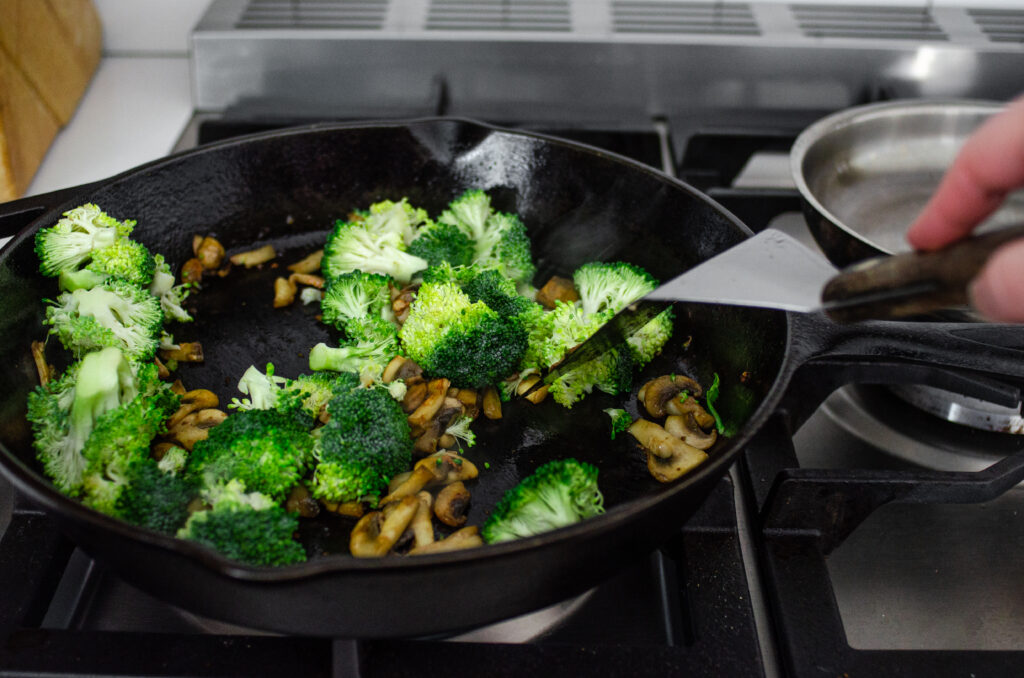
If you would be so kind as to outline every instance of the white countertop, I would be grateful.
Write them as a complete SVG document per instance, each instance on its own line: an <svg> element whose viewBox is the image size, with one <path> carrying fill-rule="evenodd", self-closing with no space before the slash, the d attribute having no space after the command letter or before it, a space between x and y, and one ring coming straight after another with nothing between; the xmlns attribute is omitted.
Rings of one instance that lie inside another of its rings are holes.
<svg viewBox="0 0 1024 678"><path fill-rule="evenodd" d="M34 195L109 177L143 163L162 157L170 151L192 114L188 58L184 56L153 57L147 56L106 56L102 60L71 121L58 133L25 195Z"/></svg>

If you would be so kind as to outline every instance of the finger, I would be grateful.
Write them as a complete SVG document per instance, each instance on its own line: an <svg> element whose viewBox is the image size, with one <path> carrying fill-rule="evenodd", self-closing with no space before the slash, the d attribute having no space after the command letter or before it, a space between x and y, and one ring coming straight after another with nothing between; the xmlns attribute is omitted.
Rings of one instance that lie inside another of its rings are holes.
<svg viewBox="0 0 1024 678"><path fill-rule="evenodd" d="M977 311L987 318L995 321L1014 322L1024 322L1024 240L1017 240L998 249L989 259L971 285L970 294L972 304Z"/></svg>
<svg viewBox="0 0 1024 678"><path fill-rule="evenodd" d="M1024 96L1011 103L1005 110L990 118L969 137L941 181L938 188L908 231L907 239L915 249L931 250L943 247L967 235L983 220L998 208L1009 192L1024 185Z"/></svg>

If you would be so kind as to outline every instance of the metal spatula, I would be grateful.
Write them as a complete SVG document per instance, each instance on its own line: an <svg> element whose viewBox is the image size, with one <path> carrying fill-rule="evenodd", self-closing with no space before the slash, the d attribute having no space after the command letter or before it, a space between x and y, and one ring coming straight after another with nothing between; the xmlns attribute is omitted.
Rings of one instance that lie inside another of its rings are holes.
<svg viewBox="0 0 1024 678"><path fill-rule="evenodd" d="M550 383L582 362L595 358L630 336L675 301L762 307L801 312L823 311L837 322L903 317L967 304L967 287L994 249L1011 240L1024 236L1024 224L966 239L938 252L909 253L871 259L839 272L822 256L781 231L769 228L670 280L619 313L548 373L542 383Z"/></svg>

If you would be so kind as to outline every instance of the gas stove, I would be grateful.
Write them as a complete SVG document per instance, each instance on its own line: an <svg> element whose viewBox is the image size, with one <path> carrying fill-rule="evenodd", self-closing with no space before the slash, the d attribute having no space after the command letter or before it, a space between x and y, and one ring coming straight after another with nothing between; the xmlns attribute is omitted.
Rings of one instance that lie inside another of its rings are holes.
<svg viewBox="0 0 1024 678"><path fill-rule="evenodd" d="M662 547L612 579L577 597L522 617L445 638L362 640L279 636L199 617L138 591L67 542L52 520L3 488L0 492L0 669L15 675L267 675L352 676L551 673L565 670L585 675L682 674L701 676L1016 675L1024 659L1024 585L1019 584L1024 552L1024 490L1017 488L1024 436L969 427L938 407L926 412L887 388L861 383L834 392L798 429L754 441L696 514ZM814 245L789 176L787 150L798 132L825 112L884 98L940 94L1003 100L1013 95L1024 53L1012 27L1024 25L1024 12L1010 10L839 8L815 5L559 0L534 2L422 0L335 2L215 1L195 34L196 113L182 134L176 151L242 134L316 121L453 114L561 136L635 158L707 192L756 231L771 225ZM316 98L340 63L348 63L343 89ZM558 61L576 75L570 87L549 73ZM929 58L961 70L916 72ZM485 71L515 92L500 94L482 79Z"/></svg>

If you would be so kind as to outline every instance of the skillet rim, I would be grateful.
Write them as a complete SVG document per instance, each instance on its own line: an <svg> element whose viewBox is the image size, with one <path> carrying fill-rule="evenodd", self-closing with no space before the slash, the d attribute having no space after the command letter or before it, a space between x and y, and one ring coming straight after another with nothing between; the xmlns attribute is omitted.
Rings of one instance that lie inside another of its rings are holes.
<svg viewBox="0 0 1024 678"><path fill-rule="evenodd" d="M766 421L773 415L789 383L792 372L792 314L785 311L771 311L785 317L786 340L772 385L740 430L716 454L681 481L667 485L655 492L628 500L595 517L535 536L471 549L405 558L360 559L347 554L324 555L305 562L282 566L252 566L233 561L204 545L136 526L91 509L60 492L29 467L0 440L0 471L20 490L53 514L58 521L74 520L150 546L180 554L221 576L248 583L282 583L353 572L429 569L473 561L495 560L587 533L598 536L614 530L623 523L644 518L659 505L672 500L690 488L723 476L722 470L732 464L740 449L758 433ZM267 139L352 129L410 129L417 125L456 125L487 130L489 135L500 134L530 138L552 145L609 160L631 171L638 171L708 204L748 239L754 232L709 195L658 169L617 153L545 133L509 128L465 117L434 116L390 120L313 123L243 135L166 155L88 185L90 189L103 189L182 159ZM16 246L86 197L80 196L48 209L13 237L0 251L1 262Z"/></svg>

